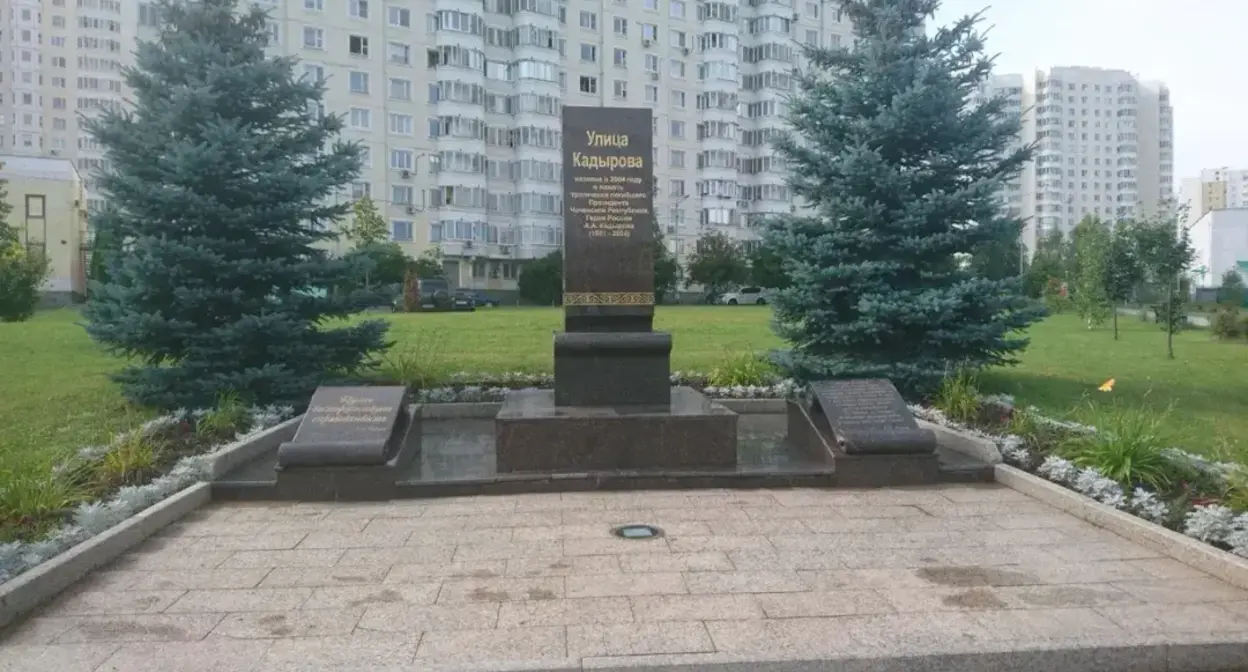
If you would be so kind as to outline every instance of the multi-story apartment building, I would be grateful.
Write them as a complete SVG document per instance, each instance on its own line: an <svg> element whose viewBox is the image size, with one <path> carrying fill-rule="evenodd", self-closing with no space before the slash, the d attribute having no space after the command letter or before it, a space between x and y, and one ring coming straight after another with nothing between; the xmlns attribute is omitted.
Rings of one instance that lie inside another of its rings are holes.
<svg viewBox="0 0 1248 672"><path fill-rule="evenodd" d="M1173 111L1168 88L1162 83L1143 81L1126 71L1084 67L1059 67L1029 75L1000 75L985 84L981 96L1005 95L1021 117L1020 141L1038 144L1035 159L1003 194L1004 205L1027 219L1023 242L1034 252L1036 240L1052 230L1070 231L1084 216L1095 215L1109 222L1146 214L1174 205L1173 146Z"/></svg>
<svg viewBox="0 0 1248 672"><path fill-rule="evenodd" d="M670 248L682 258L704 232L717 229L745 242L757 238L756 221L765 214L789 211L794 203L770 140L780 129L803 43L848 44L852 30L834 4L808 0L256 0L271 13L272 51L301 58L300 73L325 80L324 112L346 115L348 137L368 146L367 165L342 199L369 195L382 206L396 240L414 255L434 244L441 248L451 280L464 287L513 288L521 264L557 249L562 239L561 105L650 106L655 116L656 213ZM124 93L118 71L154 19L147 2L111 0L7 0L0 30L0 48L19 57L3 64L2 113L12 126L3 130L1 151L69 156L88 177L103 157L76 124L75 114L121 103Z"/></svg>
<svg viewBox="0 0 1248 672"><path fill-rule="evenodd" d="M1183 179L1180 186L1179 204L1188 207L1186 215L1189 224L1212 210L1248 208L1248 170L1223 168L1203 169L1199 177Z"/></svg>
<svg viewBox="0 0 1248 672"><path fill-rule="evenodd" d="M150 3L130 0L8 0L0 10L0 153L70 158L81 172L90 195L91 175L104 159L102 150L80 128L79 115L90 115L96 110L119 107L125 99L120 69L131 61L140 26L152 21ZM88 196L89 205L99 201Z"/></svg>

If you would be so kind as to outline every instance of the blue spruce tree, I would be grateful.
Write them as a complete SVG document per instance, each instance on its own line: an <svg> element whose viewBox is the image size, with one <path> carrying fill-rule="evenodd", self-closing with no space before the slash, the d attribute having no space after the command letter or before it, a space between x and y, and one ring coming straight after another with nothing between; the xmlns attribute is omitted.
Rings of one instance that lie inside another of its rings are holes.
<svg viewBox="0 0 1248 672"><path fill-rule="evenodd" d="M1031 158L1032 147L1010 151L1019 121L1006 116L1002 99L973 107L969 99L991 71L993 59L985 57L975 15L925 37L924 26L940 5L940 0L846 0L841 7L856 29L853 49L812 49L788 116L793 131L777 144L789 167L794 194L805 201L810 210L772 219L765 232L765 243L779 255L792 284L774 297L775 329L792 347L776 354L778 362L798 379L886 377L910 395L929 392L952 366L1008 365L1028 341L1018 332L1043 316L1043 308L1023 295L1020 279L976 277L964 257L987 243L1016 234L1020 221L1004 217L996 191Z"/></svg>
<svg viewBox="0 0 1248 672"><path fill-rule="evenodd" d="M359 174L363 148L338 140L342 119L315 113L324 85L294 76L295 59L266 57L266 15L257 9L239 14L235 0L192 0L159 3L164 22L157 40L139 44L136 67L123 73L133 92L133 109L109 111L88 126L91 134L105 148L108 166L97 178L109 205L95 220L121 242L119 253L109 255L106 280L95 284L84 312L88 334L111 353L130 358L131 364L116 376L130 401L160 408L209 406L227 390L255 403L301 403L327 374L354 371L385 347L386 323L372 320L329 329L327 324L355 312L350 298L333 290L361 274L347 262L332 258L318 244L335 237L332 223L344 216L351 204L330 205L328 197Z"/></svg>

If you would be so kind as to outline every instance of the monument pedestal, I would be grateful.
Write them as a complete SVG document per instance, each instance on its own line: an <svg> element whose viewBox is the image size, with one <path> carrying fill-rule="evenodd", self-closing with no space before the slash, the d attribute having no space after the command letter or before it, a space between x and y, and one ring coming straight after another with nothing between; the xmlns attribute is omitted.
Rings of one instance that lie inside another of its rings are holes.
<svg viewBox="0 0 1248 672"><path fill-rule="evenodd" d="M670 334L657 332L566 332L556 334L554 345L554 405L562 407L630 406L635 410L665 411L672 403L670 380L670 354L673 342Z"/></svg>
<svg viewBox="0 0 1248 672"><path fill-rule="evenodd" d="M495 421L497 468L499 473L555 471L598 471L733 468L737 460L737 414L714 402L701 393L688 387L669 388L665 374L664 387L671 399L665 408L629 406L562 406L556 404L555 392L550 390L522 390L509 393Z"/></svg>

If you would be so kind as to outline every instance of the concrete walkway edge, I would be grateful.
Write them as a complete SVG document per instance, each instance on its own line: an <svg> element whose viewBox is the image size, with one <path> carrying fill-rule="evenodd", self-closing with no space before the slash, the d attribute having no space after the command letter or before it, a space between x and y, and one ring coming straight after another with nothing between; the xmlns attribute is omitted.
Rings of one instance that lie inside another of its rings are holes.
<svg viewBox="0 0 1248 672"><path fill-rule="evenodd" d="M169 525L208 503L211 499L211 485L200 482L146 509L116 526L71 548L65 552L38 565L0 586L0 627L5 626L48 601L93 571L120 556Z"/></svg>

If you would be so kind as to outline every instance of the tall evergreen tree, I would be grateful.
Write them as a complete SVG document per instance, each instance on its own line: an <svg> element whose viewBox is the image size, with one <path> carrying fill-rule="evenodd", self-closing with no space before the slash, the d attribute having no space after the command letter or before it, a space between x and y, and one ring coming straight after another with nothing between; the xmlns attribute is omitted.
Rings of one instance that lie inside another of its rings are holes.
<svg viewBox="0 0 1248 672"><path fill-rule="evenodd" d="M164 21L156 41L139 43L135 67L123 72L132 91L133 109L111 110L89 124L89 131L105 148L109 166L98 178L110 206L97 219L124 242L124 252L108 259L107 281L94 286L85 312L87 332L110 352L134 359L117 377L129 399L141 404L167 408L208 406L225 390L255 402L302 403L327 373L357 369L385 347L385 322L367 321L333 329L325 325L353 312L351 297L329 290L359 276L349 262L333 258L319 245L337 236L331 225L348 213L351 204L332 205L328 196L358 175L363 148L338 140L342 119L318 116L314 106L324 95L323 83L294 76L295 59L266 56L266 16L262 10L236 11L236 0L161 1L158 6Z"/></svg>
<svg viewBox="0 0 1248 672"><path fill-rule="evenodd" d="M777 144L789 166L793 193L810 204L811 214L784 215L769 222L765 242L784 257L793 283L774 298L776 331L792 345L776 359L797 378L888 377L906 393L929 391L952 365L987 366L1012 363L1028 341L1017 333L1043 316L1043 307L1023 294L1019 277L978 277L956 259L990 242L1008 238L1019 223L1002 215L997 190L1029 160L1034 148L1010 149L1019 122L1005 114L1003 99L972 107L969 99L992 70L992 59L984 55L977 14L925 36L924 21L931 20L940 0L847 0L840 5L855 28L855 48L807 49L807 64L788 116L794 132Z"/></svg>

